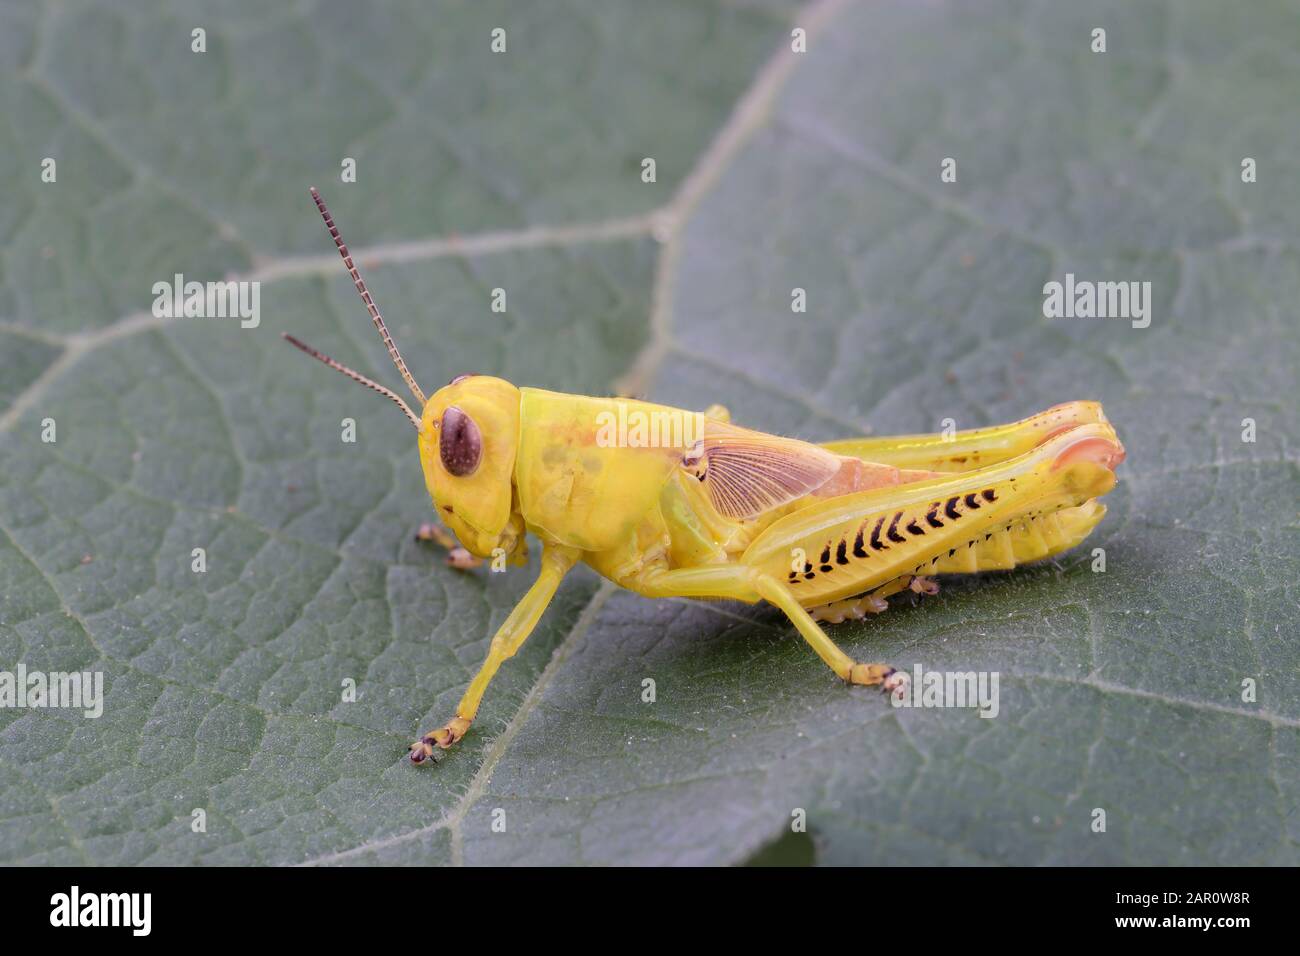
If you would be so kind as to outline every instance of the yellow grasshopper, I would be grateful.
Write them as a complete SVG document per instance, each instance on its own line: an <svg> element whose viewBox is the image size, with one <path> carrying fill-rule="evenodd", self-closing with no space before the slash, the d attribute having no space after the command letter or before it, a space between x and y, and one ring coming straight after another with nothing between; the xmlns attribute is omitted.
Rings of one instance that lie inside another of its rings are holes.
<svg viewBox="0 0 1300 956"><path fill-rule="evenodd" d="M1065 403L1013 424L939 435L847 439L818 445L738 427L720 405L703 414L629 399L585 397L523 387L486 375L459 375L427 399L408 370L320 195L313 187L312 196L392 360L422 410L418 416L399 395L285 334L294 346L396 402L415 428L426 484L438 514L471 554L523 564L529 532L544 545L539 576L493 637L487 656L448 723L410 746L415 764L458 742L469 729L490 679L527 639L570 569L581 560L611 581L646 597L726 598L752 604L764 599L782 610L819 657L844 681L902 694L907 677L885 663L857 663L836 646L818 624L883 611L886 597L905 589L934 594L933 575L1010 568L1062 552L1082 541L1106 512L1096 499L1113 489L1124 449L1097 402Z"/></svg>

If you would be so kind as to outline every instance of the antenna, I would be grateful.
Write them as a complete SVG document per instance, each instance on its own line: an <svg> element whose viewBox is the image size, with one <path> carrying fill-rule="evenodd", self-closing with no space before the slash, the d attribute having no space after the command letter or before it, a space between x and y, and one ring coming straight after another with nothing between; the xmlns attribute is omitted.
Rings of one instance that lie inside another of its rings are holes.
<svg viewBox="0 0 1300 956"><path fill-rule="evenodd" d="M350 378L386 396L398 405L417 430L421 431L421 421L397 393L377 383L302 342L288 333L282 333L282 337L297 348L328 366L346 375Z"/></svg>
<svg viewBox="0 0 1300 956"><path fill-rule="evenodd" d="M426 397L412 376L392 339L367 287L358 270L318 190L313 186L310 191L358 292L383 340L395 365L413 394L421 406L425 405Z"/></svg>

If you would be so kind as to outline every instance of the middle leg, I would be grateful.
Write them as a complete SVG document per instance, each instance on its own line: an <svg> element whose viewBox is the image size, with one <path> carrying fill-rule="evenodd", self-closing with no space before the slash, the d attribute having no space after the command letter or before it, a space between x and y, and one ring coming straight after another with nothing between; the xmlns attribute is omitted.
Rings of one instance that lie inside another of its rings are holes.
<svg viewBox="0 0 1300 956"><path fill-rule="evenodd" d="M620 583L631 590L648 597L717 597L734 599L752 603L761 598L781 609L816 653L837 675L847 682L866 686L881 685L888 691L895 691L905 683L907 677L888 664L856 662L841 650L818 625L785 585L771 576L744 565L712 565L672 570L655 569L644 571L634 578Z"/></svg>

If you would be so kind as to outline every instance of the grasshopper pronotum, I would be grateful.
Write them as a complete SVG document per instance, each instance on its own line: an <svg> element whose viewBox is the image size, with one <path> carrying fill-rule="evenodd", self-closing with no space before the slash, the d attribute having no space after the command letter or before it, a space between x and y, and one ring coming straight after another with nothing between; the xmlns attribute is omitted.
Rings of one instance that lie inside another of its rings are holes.
<svg viewBox="0 0 1300 956"><path fill-rule="evenodd" d="M934 594L932 575L1007 568L1062 552L1083 540L1106 512L1096 499L1113 489L1124 450L1097 402L1065 403L1013 424L941 435L849 439L817 445L737 427L720 405L701 414L632 400L587 397L520 387L489 375L459 375L427 399L407 368L318 191L313 197L359 293L396 366L422 410L418 416L399 395L286 335L293 345L396 402L415 428L424 476L436 510L470 554L524 563L527 532L543 541L540 575L491 640L489 653L448 723L410 746L416 764L459 741L470 727L490 679L527 639L568 571L580 560L623 588L650 597L729 598L752 604L764 599L782 610L817 654L843 681L901 692L907 677L887 664L855 662L836 646L817 623L883 611L888 595L907 589Z"/></svg>

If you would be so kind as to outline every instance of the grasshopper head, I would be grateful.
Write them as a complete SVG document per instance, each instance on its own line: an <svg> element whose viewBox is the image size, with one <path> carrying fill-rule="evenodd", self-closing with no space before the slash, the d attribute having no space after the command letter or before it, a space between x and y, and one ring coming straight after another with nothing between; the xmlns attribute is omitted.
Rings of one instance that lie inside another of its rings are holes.
<svg viewBox="0 0 1300 956"><path fill-rule="evenodd" d="M427 486L440 516L470 552L488 558L499 547L512 563L525 559L525 527L515 504L514 467L519 435L519 391L509 382L489 376L461 375L427 399L407 368L319 193L312 187L312 195L360 295L395 364L422 411L418 416L398 394L323 354L285 333L284 338L301 350L395 402L418 431L418 447Z"/></svg>
<svg viewBox="0 0 1300 956"><path fill-rule="evenodd" d="M514 469L519 433L520 392L510 382L490 376L462 375L432 395L424 406L418 443L426 484L441 518L473 554L487 558L495 548L502 548L510 559L521 557L524 545L523 521L515 506Z"/></svg>

